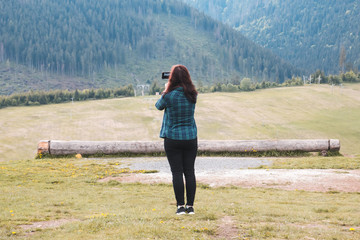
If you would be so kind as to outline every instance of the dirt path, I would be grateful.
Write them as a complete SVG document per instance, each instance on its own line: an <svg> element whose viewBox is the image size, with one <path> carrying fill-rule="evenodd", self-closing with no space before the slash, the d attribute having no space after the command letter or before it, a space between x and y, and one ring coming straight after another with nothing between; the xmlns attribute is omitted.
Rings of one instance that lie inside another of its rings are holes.
<svg viewBox="0 0 360 240"><path fill-rule="evenodd" d="M312 169L297 169L293 170L283 169L241 169L239 170L204 171L202 171L196 174L198 184L199 183L207 184L211 187L230 186L238 186L248 188L256 187L267 188L272 188L288 190L300 190L322 192L334 191L343 192L360 192L360 170L338 170L328 169L324 170ZM145 183L171 183L171 174L166 172L158 172L160 173L148 174L129 174L118 177L110 177L100 180L103 182L114 180L126 183L138 182Z"/></svg>

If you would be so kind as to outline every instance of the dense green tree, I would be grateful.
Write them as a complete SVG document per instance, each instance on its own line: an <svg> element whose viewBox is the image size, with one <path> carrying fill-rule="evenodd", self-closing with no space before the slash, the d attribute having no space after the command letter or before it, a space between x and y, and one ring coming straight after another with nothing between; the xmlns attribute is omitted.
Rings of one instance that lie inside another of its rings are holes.
<svg viewBox="0 0 360 240"><path fill-rule="evenodd" d="M360 80L358 76L352 71L348 71L350 72L346 72L345 74L341 74L342 81L345 82L360 82Z"/></svg>
<svg viewBox="0 0 360 240"><path fill-rule="evenodd" d="M243 78L241 81L240 86L241 90L246 91L250 91L251 89L251 79L249 78Z"/></svg>
<svg viewBox="0 0 360 240"><path fill-rule="evenodd" d="M157 80L155 80L151 83L149 93L151 95L155 95L156 93L160 93L161 91L161 86L160 88L159 84Z"/></svg>
<svg viewBox="0 0 360 240"><path fill-rule="evenodd" d="M337 85L342 83L342 80L340 76L336 75L330 75L328 78L328 80L329 84L333 84Z"/></svg>
<svg viewBox="0 0 360 240"><path fill-rule="evenodd" d="M182 0L193 6L214 18L221 21L238 30L245 35L262 46L271 50L297 67L305 69L309 73L319 69L328 74L338 74L340 70L341 72L355 70L360 68L360 34L359 30L360 18L360 6L358 0L329 0L325 1L309 0L265 0Z"/></svg>

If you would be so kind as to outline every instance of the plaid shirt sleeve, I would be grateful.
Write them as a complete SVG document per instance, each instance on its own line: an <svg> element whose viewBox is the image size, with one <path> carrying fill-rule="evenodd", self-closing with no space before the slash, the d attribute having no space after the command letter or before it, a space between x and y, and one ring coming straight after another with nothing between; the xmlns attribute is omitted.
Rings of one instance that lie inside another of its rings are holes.
<svg viewBox="0 0 360 240"><path fill-rule="evenodd" d="M162 110L166 108L166 102L164 98L164 96L160 96L162 97L157 101L155 105L158 110Z"/></svg>

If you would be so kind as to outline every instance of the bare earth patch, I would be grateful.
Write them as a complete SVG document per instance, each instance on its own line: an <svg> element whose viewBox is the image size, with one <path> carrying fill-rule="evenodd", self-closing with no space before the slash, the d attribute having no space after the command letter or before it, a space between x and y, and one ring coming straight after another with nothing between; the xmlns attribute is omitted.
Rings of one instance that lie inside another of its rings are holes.
<svg viewBox="0 0 360 240"><path fill-rule="evenodd" d="M267 188L273 188L287 190L299 190L319 192L337 191L342 192L360 192L360 170L308 169L297 169L293 170L285 169L243 169L241 170L211 171L203 171L196 174L198 184L199 183L207 184L211 187L230 186L236 186L248 188L256 187ZM101 182L106 182L112 180L119 181L125 183L132 183L136 182L152 184L153 183L171 183L172 178L170 173L158 172L160 173L146 174L128 174L117 177L109 177L99 180Z"/></svg>
<svg viewBox="0 0 360 240"><path fill-rule="evenodd" d="M234 218L230 216L226 216L221 219L220 218L220 223L217 230L216 235L217 238L224 239L238 239L238 230L235 224Z"/></svg>

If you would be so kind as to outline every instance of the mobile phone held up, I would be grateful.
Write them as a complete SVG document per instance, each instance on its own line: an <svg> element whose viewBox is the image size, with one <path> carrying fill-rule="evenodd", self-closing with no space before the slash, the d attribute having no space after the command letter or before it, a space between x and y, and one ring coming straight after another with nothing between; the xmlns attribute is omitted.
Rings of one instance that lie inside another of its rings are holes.
<svg viewBox="0 0 360 240"><path fill-rule="evenodd" d="M162 72L162 79L169 79L170 73L171 72Z"/></svg>

